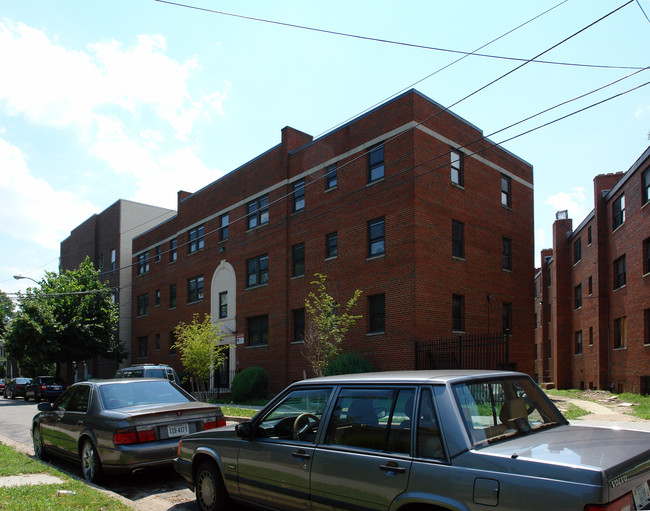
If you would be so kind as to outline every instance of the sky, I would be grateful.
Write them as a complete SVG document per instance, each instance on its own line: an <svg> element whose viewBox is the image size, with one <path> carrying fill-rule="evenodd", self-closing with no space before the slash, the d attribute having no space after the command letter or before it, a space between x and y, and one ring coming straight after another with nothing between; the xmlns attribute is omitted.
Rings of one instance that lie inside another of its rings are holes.
<svg viewBox="0 0 650 511"><path fill-rule="evenodd" d="M175 209L178 190L195 192L280 142L281 129L287 125L317 137L402 91L415 88L482 130L486 136L534 166L535 260L538 265L540 249L552 247L551 228L557 211L566 209L576 228L593 208L593 178L598 174L629 170L650 142L650 72L638 70L650 65L650 0L539 0L531 3L518 0L403 0L399 2L383 0L249 0L185 0L182 5L152 0L112 0L108 3L83 0L0 0L0 290L12 294L35 284L28 280L14 280L13 274L40 280L47 271L57 272L61 242L83 221L122 199ZM509 126L557 105L550 111L505 130ZM462 56L480 49L479 53L502 57ZM569 104L563 102L596 91ZM555 64L525 61L536 58Z"/></svg>

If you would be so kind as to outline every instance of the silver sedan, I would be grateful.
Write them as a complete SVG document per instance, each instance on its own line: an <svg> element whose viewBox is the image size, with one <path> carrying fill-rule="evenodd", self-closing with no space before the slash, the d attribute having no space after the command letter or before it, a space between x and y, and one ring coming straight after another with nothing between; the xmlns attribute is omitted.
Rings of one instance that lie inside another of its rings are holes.
<svg viewBox="0 0 650 511"><path fill-rule="evenodd" d="M220 408L211 404L199 402L181 388L167 379L138 379L98 380L78 383L72 386L53 403L42 403L38 405L39 412L33 419L31 429L35 453L38 458L45 460L53 455L81 462L83 475L87 481L96 482L105 474L126 473L157 466L171 465L175 456L178 439L183 435L225 426L225 419Z"/></svg>

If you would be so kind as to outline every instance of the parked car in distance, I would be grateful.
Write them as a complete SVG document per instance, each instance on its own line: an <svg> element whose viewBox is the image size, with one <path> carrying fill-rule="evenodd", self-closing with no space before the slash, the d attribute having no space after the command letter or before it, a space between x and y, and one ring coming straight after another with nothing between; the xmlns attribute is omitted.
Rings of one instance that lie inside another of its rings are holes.
<svg viewBox="0 0 650 511"><path fill-rule="evenodd" d="M127 473L147 468L172 465L179 437L186 434L225 426L225 419L219 406L199 402L177 385L167 380L138 378L134 379L115 379L86 381L72 385L52 404L45 402L38 405L39 413L34 416L31 427L35 456L44 460L57 456L80 462L84 479L96 483L104 474Z"/></svg>
<svg viewBox="0 0 650 511"><path fill-rule="evenodd" d="M340 509L410 511L473 511L495 509L502 511L574 510L579 511L628 511L650 508L650 432L571 425L529 376L522 373L501 371L447 371L443 370L361 374L316 378L292 384L250 420L233 427L191 434L180 439L174 467L187 481L203 511L221 510L234 502L272 510L325 510Z"/></svg>
<svg viewBox="0 0 650 511"><path fill-rule="evenodd" d="M4 392L3 394L4 398L9 398L14 399L17 397L25 397L25 386L31 382L31 378L20 377L11 379L6 382Z"/></svg>
<svg viewBox="0 0 650 511"><path fill-rule="evenodd" d="M60 378L52 376L40 376L33 378L29 384L25 386L25 400L32 398L36 401L40 401L44 400L53 401L61 395L65 390L67 386L64 380Z"/></svg>
<svg viewBox="0 0 650 511"><path fill-rule="evenodd" d="M162 364L144 364L140 365L134 365L126 368L118 369L113 378L164 378L174 382L180 386L181 384L180 380L175 370L170 366Z"/></svg>
<svg viewBox="0 0 650 511"><path fill-rule="evenodd" d="M4 379L0 379L0 393L1 391L4 395L5 384L5 380Z"/></svg>

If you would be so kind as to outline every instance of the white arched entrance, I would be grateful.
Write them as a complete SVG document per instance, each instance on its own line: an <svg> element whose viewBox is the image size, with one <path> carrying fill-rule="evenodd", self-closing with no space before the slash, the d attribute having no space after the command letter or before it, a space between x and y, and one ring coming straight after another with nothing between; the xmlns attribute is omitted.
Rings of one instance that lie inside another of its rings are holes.
<svg viewBox="0 0 650 511"><path fill-rule="evenodd" d="M220 322L225 335L220 344L229 346L224 367L212 375L210 382L210 389L215 390L215 380L220 376L222 386L230 387L236 364L236 276L234 268L224 259L215 270L211 283L211 316L214 323Z"/></svg>

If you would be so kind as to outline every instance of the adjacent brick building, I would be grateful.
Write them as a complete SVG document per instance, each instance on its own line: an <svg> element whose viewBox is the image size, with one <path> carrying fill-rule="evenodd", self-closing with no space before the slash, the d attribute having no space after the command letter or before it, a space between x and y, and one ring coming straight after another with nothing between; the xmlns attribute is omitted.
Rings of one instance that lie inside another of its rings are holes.
<svg viewBox="0 0 650 511"><path fill-rule="evenodd" d="M553 248L542 251L542 265L535 278L536 304L536 350L535 372L541 382L550 382L559 388L609 389L618 392L650 393L650 146L627 172L595 176L594 182L594 209L574 231L568 212L558 212L553 227Z"/></svg>
<svg viewBox="0 0 650 511"><path fill-rule="evenodd" d="M131 283L132 277L131 260L132 238L174 215L176 211L126 200L119 200L102 212L91 217L71 231L71 235L61 243L60 254L60 271L76 269L87 257L102 274L101 278L112 288L118 288L116 298L119 308L119 322L117 334L127 347L130 361L131 313ZM118 365L114 362L98 358L91 361L78 361L76 378L101 377L112 377ZM71 366L64 375L69 382L74 379Z"/></svg>
<svg viewBox="0 0 650 511"><path fill-rule="evenodd" d="M379 370L414 369L414 342L443 336L478 333L507 328L511 333L509 355L511 366L533 374L533 309L531 282L534 276L532 166L483 137L480 130L413 89L317 139L287 126L282 130L281 143L195 193L178 192L178 214L133 239L132 362L168 363L183 372L178 355L171 348L175 325L206 313L222 323L229 355L226 385L234 373L251 366L263 366L269 374L272 392L310 373L301 349L305 318L304 303L315 273L326 274L331 292L343 302L357 289L364 291L356 312L363 315L344 341L345 351L358 351Z"/></svg>

